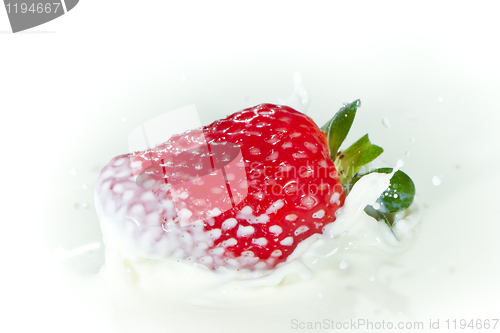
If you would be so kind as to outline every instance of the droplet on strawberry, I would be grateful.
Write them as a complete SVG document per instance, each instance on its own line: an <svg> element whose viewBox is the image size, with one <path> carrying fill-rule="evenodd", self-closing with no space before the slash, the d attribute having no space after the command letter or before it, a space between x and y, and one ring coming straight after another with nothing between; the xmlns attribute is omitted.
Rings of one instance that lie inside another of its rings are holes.
<svg viewBox="0 0 500 333"><path fill-rule="evenodd" d="M332 160L325 134L309 117L286 106L262 104L235 113L200 129L196 129L177 135L154 149L118 156L102 169L96 187L96 203L104 235L143 256L150 258L177 258L199 263L213 269L223 267L232 268L269 269L286 260L301 241L316 233L321 233L323 226L335 220L335 213L343 204L345 196Z"/></svg>

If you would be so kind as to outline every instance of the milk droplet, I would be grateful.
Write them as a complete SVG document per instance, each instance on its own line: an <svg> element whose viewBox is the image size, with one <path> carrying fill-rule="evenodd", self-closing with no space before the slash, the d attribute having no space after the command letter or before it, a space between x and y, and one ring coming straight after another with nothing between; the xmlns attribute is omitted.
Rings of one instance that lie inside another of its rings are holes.
<svg viewBox="0 0 500 333"><path fill-rule="evenodd" d="M391 128L391 125L389 119L384 117L383 119L382 117L382 123L385 128Z"/></svg>
<svg viewBox="0 0 500 333"><path fill-rule="evenodd" d="M83 189L86 190L88 189L88 186L85 182L82 186Z"/></svg>
<svg viewBox="0 0 500 333"><path fill-rule="evenodd" d="M415 142L415 138L414 137L410 137L409 139L410 143L414 143Z"/></svg>
<svg viewBox="0 0 500 333"><path fill-rule="evenodd" d="M342 260L339 265L339 268L343 270L347 268L349 264L348 263L346 260Z"/></svg>
<svg viewBox="0 0 500 333"><path fill-rule="evenodd" d="M380 203L376 202L373 204L373 208L377 210L380 209Z"/></svg>
<svg viewBox="0 0 500 333"><path fill-rule="evenodd" d="M439 102L443 102L444 98L443 100L443 97L439 96L438 99Z"/></svg>
<svg viewBox="0 0 500 333"><path fill-rule="evenodd" d="M74 176L78 173L77 172L76 167L75 169L74 167L70 169L70 174Z"/></svg>
<svg viewBox="0 0 500 333"><path fill-rule="evenodd" d="M433 185L438 186L441 184L441 180L440 177L436 176L434 176L433 175L432 180Z"/></svg>
<svg viewBox="0 0 500 333"><path fill-rule="evenodd" d="M396 167L399 169L404 166L404 161L400 159L399 159L396 164Z"/></svg>
<svg viewBox="0 0 500 333"><path fill-rule="evenodd" d="M89 207L88 203L84 202L83 201L82 206L85 210L86 209Z"/></svg>
<svg viewBox="0 0 500 333"><path fill-rule="evenodd" d="M249 101L250 100L250 96L246 95L244 98L245 101Z"/></svg>
<svg viewBox="0 0 500 333"><path fill-rule="evenodd" d="M376 278L374 275L370 275L372 276L369 276L368 280L371 282L373 282L377 279Z"/></svg>
<svg viewBox="0 0 500 333"><path fill-rule="evenodd" d="M409 150L405 150L405 156L408 157L410 156L410 151Z"/></svg>

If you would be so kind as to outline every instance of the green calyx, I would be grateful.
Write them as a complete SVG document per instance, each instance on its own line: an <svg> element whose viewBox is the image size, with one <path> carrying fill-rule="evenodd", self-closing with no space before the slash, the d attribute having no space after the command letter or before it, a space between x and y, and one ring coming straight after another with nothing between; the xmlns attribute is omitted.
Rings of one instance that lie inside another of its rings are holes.
<svg viewBox="0 0 500 333"><path fill-rule="evenodd" d="M383 152L382 148L371 143L368 137L368 134L365 135L342 152L338 152L334 159L335 166L339 174L339 178L343 184L354 177L357 174L361 167L373 161Z"/></svg>
<svg viewBox="0 0 500 333"><path fill-rule="evenodd" d="M392 172L392 168L380 168L361 175L360 173L361 168L374 160L383 153L383 149L380 147L371 143L367 134L362 137L346 149L341 152L340 147L346 138L354 120L357 110L361 105L359 99L351 103L344 104L340 110L321 129L326 134L331 156L344 189L348 193L354 184L364 175L374 172L387 174ZM383 192L376 202L381 206L377 209L370 206L365 207L365 212L369 215L380 221L384 221L388 226L392 228L394 222L394 218L393 214L407 209L413 201L415 194L415 185L409 176L403 172L398 170L394 174L390 181L389 187Z"/></svg>
<svg viewBox="0 0 500 333"><path fill-rule="evenodd" d="M357 110L361 105L360 99L348 104L344 104L340 110L334 115L332 119L325 124L321 129L327 136L327 140L329 145L331 156L334 159L341 145L345 139L352 125Z"/></svg>

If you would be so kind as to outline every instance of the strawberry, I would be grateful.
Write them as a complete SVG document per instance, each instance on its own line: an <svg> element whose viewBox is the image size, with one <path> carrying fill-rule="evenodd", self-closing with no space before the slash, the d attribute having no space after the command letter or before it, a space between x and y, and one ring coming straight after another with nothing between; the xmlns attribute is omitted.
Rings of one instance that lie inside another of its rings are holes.
<svg viewBox="0 0 500 333"><path fill-rule="evenodd" d="M166 142L152 149L116 157L102 170L95 188L96 204L103 232L108 242L121 242L121 247L148 258L174 258L198 263L215 270L224 268L270 269L287 260L299 243L314 234L321 233L324 226L335 221L335 212L343 205L345 194L331 157L326 135L309 117L287 106L262 104L235 113L204 127L173 136Z"/></svg>

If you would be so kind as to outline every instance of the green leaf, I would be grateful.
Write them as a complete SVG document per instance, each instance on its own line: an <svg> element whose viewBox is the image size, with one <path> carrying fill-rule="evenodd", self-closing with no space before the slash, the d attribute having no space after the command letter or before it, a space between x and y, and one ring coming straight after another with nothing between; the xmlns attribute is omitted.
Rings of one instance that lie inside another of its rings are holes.
<svg viewBox="0 0 500 333"><path fill-rule="evenodd" d="M415 186L411 178L405 173L399 170L391 178L389 187L385 190L377 200L380 205L379 211L384 214L389 213L395 213L407 209L413 202L415 194ZM383 173L388 174L392 172L392 168L380 168L371 172Z"/></svg>
<svg viewBox="0 0 500 333"><path fill-rule="evenodd" d="M374 218L378 221L384 221L389 227L394 236L398 239L392 228L393 223L392 220L389 220L386 214L382 213L378 210L374 209L371 205L367 205L364 210L366 214Z"/></svg>
<svg viewBox="0 0 500 333"><path fill-rule="evenodd" d="M392 227L392 222L390 222L386 215L382 213L378 210L369 205L367 205L364 210L366 214L374 218L379 221L383 221L390 227Z"/></svg>
<svg viewBox="0 0 500 333"><path fill-rule="evenodd" d="M351 127L357 110L361 104L359 99L351 103L344 104L338 112L334 115L332 119L325 124L321 129L327 135L327 139L329 146L330 151L330 155L332 159L336 156L339 149L341 145L345 139Z"/></svg>
<svg viewBox="0 0 500 333"><path fill-rule="evenodd" d="M379 156L383 152L382 148L371 143L367 134L366 134L348 148L337 155L334 161L335 166L342 184L346 186L354 175L355 176L361 167L369 163Z"/></svg>

